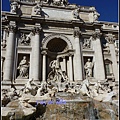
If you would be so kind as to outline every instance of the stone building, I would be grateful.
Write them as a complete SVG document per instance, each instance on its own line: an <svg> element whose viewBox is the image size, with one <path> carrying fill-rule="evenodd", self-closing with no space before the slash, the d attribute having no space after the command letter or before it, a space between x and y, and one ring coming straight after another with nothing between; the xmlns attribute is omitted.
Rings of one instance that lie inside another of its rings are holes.
<svg viewBox="0 0 120 120"><path fill-rule="evenodd" d="M67 107L65 109L69 106L69 110L73 111L67 114L67 119L64 111L55 115L54 110L58 109L57 104L53 111L53 106L50 113L50 106L47 107L47 114L40 116L47 118L55 119L59 114L60 120L69 120L75 117L77 120L88 119L94 120L96 117L98 118L96 110L91 102L91 100L95 100L104 102L108 102L108 104L104 103L107 107L100 107L100 110L104 113L109 110L109 117L99 117L101 119L113 119L113 113L118 119L118 83L119 79L118 72L119 62L118 55L119 57L118 23L107 22L103 21L97 21L100 15L97 11L95 7L81 6L69 3L68 0L10 0L11 4L10 3L11 8L10 12L2 12L1 50L2 55L1 57L2 99L2 114L3 120L18 118L21 114L22 117L27 116L34 120L32 117L40 118L39 108L33 105L36 101L57 98L65 99ZM113 108L108 109L111 102L112 101ZM64 110L63 107L59 107L59 111ZM90 101L85 98L91 98ZM83 111L88 109L88 112ZM100 112L98 114L102 116ZM103 104L101 103L96 105ZM19 107L22 106L22 109ZM97 108L98 112L99 108Z"/></svg>
<svg viewBox="0 0 120 120"><path fill-rule="evenodd" d="M100 15L97 11L95 7L82 6L71 4L66 0L61 1L61 0L24 0L11 0L11 12L2 12L2 36L1 40L2 44L1 48L2 52L1 61L2 83L3 87L11 84L12 83L19 88L25 84L28 79L33 78L36 82L43 81L47 81L48 75L50 73L51 69L49 65L52 61L58 58L60 63L61 69L65 72L69 79L69 81L80 82L87 78L88 78L92 81L97 81L102 82L107 81L110 85L112 89L117 89L118 83L118 70L119 62L118 57L119 51L118 42L118 24L110 22L98 21Z"/></svg>

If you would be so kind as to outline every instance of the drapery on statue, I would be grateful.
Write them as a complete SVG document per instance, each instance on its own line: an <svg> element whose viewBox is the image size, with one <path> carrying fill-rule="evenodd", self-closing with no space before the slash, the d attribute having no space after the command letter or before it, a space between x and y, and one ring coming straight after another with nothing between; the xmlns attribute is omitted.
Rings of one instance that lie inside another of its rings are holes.
<svg viewBox="0 0 120 120"><path fill-rule="evenodd" d="M50 80L54 81L58 81L63 82L67 80L68 78L66 75L65 71L62 71L59 60L59 58L57 58L57 59L50 62L49 67L53 70L49 73L48 78L48 82Z"/></svg>
<svg viewBox="0 0 120 120"><path fill-rule="evenodd" d="M85 68L86 75L86 79L88 77L92 77L92 73L93 63L89 61L91 60L89 58L88 60L85 64L84 68Z"/></svg>
<svg viewBox="0 0 120 120"><path fill-rule="evenodd" d="M41 86L39 85L36 83L35 83L33 78L32 78L30 79L29 79L22 89L19 91L19 95L20 95L22 90L22 93L32 93L34 91L35 93L35 88L34 90L32 85L34 85L38 88Z"/></svg>
<svg viewBox="0 0 120 120"><path fill-rule="evenodd" d="M17 69L19 70L19 76L17 77L24 78L28 78L28 69L29 65L26 59L26 56L23 56L23 59L21 60Z"/></svg>

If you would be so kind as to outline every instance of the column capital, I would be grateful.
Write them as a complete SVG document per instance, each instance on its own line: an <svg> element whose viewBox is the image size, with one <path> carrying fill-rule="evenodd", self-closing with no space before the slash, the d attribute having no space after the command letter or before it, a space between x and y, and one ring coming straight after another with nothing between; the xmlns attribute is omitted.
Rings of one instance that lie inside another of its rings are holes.
<svg viewBox="0 0 120 120"><path fill-rule="evenodd" d="M75 54L73 52L69 52L68 55L70 57L71 57Z"/></svg>
<svg viewBox="0 0 120 120"><path fill-rule="evenodd" d="M66 56L62 56L61 58L65 59Z"/></svg>
<svg viewBox="0 0 120 120"><path fill-rule="evenodd" d="M110 33L108 34L107 35L106 33L105 38L109 44L114 44L115 40L115 35L114 35Z"/></svg>
<svg viewBox="0 0 120 120"><path fill-rule="evenodd" d="M80 38L78 37L81 35L81 31L80 31L79 27L75 27L74 30L74 37Z"/></svg>
<svg viewBox="0 0 120 120"><path fill-rule="evenodd" d="M3 31L8 32L8 29L6 28L3 29L5 30Z"/></svg>
<svg viewBox="0 0 120 120"><path fill-rule="evenodd" d="M8 31L14 33L12 32L16 32L17 28L16 26L10 25L9 24Z"/></svg>
<svg viewBox="0 0 120 120"><path fill-rule="evenodd" d="M43 50L41 53L41 54L46 55L47 53L47 51Z"/></svg>
<svg viewBox="0 0 120 120"><path fill-rule="evenodd" d="M95 29L94 33L92 35L93 40L96 40L97 38L100 39L100 37L102 34L100 31L100 29Z"/></svg>
<svg viewBox="0 0 120 120"><path fill-rule="evenodd" d="M5 59L5 57L2 56L1 59L3 62Z"/></svg>
<svg viewBox="0 0 120 120"><path fill-rule="evenodd" d="M40 33L42 29L41 24L38 28L37 26L33 28L32 32L35 34L40 34Z"/></svg>

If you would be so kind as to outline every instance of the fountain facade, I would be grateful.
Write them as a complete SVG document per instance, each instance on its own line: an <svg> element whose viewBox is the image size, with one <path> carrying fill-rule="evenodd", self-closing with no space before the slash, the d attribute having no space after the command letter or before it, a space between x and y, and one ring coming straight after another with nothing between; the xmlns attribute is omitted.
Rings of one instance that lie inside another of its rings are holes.
<svg viewBox="0 0 120 120"><path fill-rule="evenodd" d="M49 119L69 120L75 119L81 120L88 119L92 120L99 119L109 119L107 118L116 119L118 116L118 66L119 49L117 44L118 42L118 24L116 23L104 22L98 21L100 14L96 11L95 7L79 6L80 5L71 4L66 0L11 0L11 12L2 12L2 42L1 47L2 55L1 59L2 85L2 108L4 112L2 114L3 119L23 119L27 120L42 119ZM109 108L103 104L108 104ZM105 109L105 112L102 110Z"/></svg>

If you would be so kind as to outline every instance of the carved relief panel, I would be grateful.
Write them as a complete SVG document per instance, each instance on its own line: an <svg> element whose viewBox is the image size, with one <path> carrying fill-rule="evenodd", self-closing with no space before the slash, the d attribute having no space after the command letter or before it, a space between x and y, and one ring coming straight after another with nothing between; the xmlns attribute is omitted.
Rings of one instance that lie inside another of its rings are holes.
<svg viewBox="0 0 120 120"><path fill-rule="evenodd" d="M31 44L31 32L30 34L22 33L21 32L20 37L18 41L18 45L21 46L30 46Z"/></svg>
<svg viewBox="0 0 120 120"><path fill-rule="evenodd" d="M91 37L89 38L84 38L83 43L83 49L90 49L91 47Z"/></svg>

